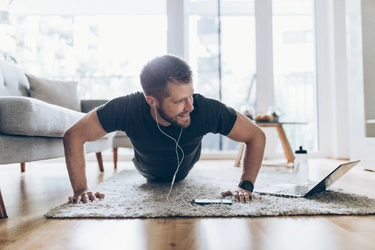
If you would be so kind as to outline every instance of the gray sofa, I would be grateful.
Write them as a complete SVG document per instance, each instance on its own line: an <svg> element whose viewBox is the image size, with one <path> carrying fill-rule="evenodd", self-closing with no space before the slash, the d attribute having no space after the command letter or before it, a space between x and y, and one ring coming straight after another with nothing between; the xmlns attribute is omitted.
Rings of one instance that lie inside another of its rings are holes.
<svg viewBox="0 0 375 250"><path fill-rule="evenodd" d="M104 103L104 100L79 100L77 92L77 83L73 82L64 82L52 81L36 77L28 74L15 65L4 61L0 60L0 165L3 164L21 163L21 171L25 171L25 163L35 161L56 158L64 156L63 139L64 132L87 113L94 108ZM85 153L96 152L100 170L103 171L103 165L101 153L104 149L112 148L115 133L111 133L96 141L85 143ZM0 194L0 217L6 217L5 206L3 213L1 207L1 191Z"/></svg>
<svg viewBox="0 0 375 250"><path fill-rule="evenodd" d="M77 83L52 81L29 75L16 66L0 60L0 164L22 163L61 157L64 157L64 152L62 138L65 131L92 109L104 103L104 100L79 100L76 88ZM100 159L100 152L108 148L112 148L112 140L115 133L111 133L97 141L86 143L85 146L86 153L97 152ZM100 168L103 164L99 161Z"/></svg>

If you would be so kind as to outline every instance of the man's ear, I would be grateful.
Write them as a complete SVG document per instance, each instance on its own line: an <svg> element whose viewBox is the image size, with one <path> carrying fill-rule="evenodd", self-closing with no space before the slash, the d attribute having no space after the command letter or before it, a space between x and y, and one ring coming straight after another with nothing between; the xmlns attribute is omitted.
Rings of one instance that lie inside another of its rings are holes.
<svg viewBox="0 0 375 250"><path fill-rule="evenodd" d="M151 96L147 95L149 96L144 97L146 98L146 102L151 106L157 105L157 101L155 97Z"/></svg>

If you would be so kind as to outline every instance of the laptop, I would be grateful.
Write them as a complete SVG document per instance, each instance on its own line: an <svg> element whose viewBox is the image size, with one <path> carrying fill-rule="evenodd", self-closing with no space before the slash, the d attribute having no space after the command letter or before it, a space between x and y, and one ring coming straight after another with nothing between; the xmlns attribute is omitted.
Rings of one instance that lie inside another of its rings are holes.
<svg viewBox="0 0 375 250"><path fill-rule="evenodd" d="M336 181L340 178L351 169L361 161L359 160L354 161L341 164L321 181L314 184L310 183L305 185L287 184L279 184L259 189L254 190L255 193L271 195L286 197L298 198L307 197L317 193L325 191L328 188Z"/></svg>

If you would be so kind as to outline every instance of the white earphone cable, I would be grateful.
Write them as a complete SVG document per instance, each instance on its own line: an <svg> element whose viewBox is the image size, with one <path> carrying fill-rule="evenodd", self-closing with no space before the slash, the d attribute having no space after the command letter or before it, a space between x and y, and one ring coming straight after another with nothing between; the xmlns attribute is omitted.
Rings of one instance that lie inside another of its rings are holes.
<svg viewBox="0 0 375 250"><path fill-rule="evenodd" d="M167 196L167 200L169 200L169 197L173 188L173 187L175 180L177 174L184 158L184 152L180 145L178 144L182 134L183 128L181 128L180 133L177 140L175 139L171 136L167 134L163 131L161 129L158 122L157 110L155 105L153 103L153 105L155 109L155 114L156 122L157 126L161 133L162 133L169 138L174 141L176 145L175 150L177 158L177 167L172 180L170 189ZM182 154L181 161L179 158L178 150L179 148Z"/></svg>

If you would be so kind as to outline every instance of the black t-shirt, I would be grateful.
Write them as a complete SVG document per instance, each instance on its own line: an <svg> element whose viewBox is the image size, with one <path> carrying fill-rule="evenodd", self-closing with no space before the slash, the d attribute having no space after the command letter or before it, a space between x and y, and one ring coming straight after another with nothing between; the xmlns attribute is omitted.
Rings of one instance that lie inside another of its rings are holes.
<svg viewBox="0 0 375 250"><path fill-rule="evenodd" d="M150 181L171 181L176 170L178 164L176 152L176 143L161 132L158 127L150 112L150 107L146 101L143 92L136 92L136 93L114 99L97 108L97 114L100 122L105 131L109 133L118 130L124 131L130 139L133 145L135 156L133 160L139 172ZM202 137L208 133L219 133L226 136L232 129L237 117L235 110L216 100L210 99L198 94L193 94L193 100L194 110L190 113L191 119L191 123L189 127L183 129L179 144L182 149L184 154L184 158L176 176L176 181L184 179L194 165L199 159L201 152ZM171 125L167 127L160 126L160 128L167 134L177 140L181 131L181 128ZM178 149L179 160L182 160L182 152Z"/></svg>

